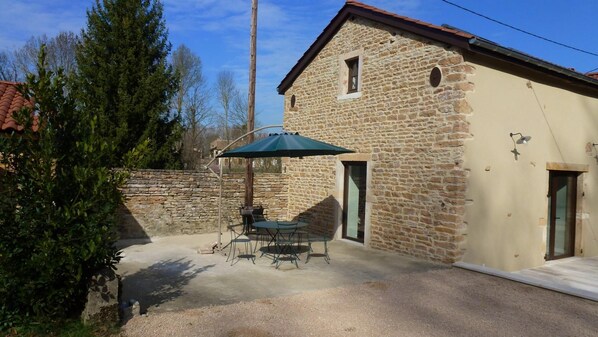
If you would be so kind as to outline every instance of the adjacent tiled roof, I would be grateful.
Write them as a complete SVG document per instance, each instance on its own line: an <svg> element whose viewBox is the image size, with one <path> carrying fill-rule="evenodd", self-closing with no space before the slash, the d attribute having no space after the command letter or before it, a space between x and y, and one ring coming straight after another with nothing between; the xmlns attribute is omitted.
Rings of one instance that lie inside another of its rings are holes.
<svg viewBox="0 0 598 337"><path fill-rule="evenodd" d="M216 139L210 143L210 149L211 151L218 150L218 151L223 149L227 146L234 141L229 141L219 138ZM236 145L234 146L241 146L247 144L247 139L245 138L240 140L235 143ZM254 135L255 139L262 137L264 137L259 135Z"/></svg>
<svg viewBox="0 0 598 337"><path fill-rule="evenodd" d="M598 80L598 72L594 72L592 73L585 74L588 76Z"/></svg>
<svg viewBox="0 0 598 337"><path fill-rule="evenodd" d="M594 89L598 88L598 76L588 76L526 54L514 49L504 47L491 41L447 25L439 26L392 13L380 9L354 0L347 0L345 4L281 82L277 89L279 94L283 94L288 89L303 70L336 33L346 20L354 16L362 17L398 29L461 48L476 53L482 54L537 71L546 73L569 82L573 81L579 85L585 86L589 85Z"/></svg>
<svg viewBox="0 0 598 337"><path fill-rule="evenodd" d="M228 141L218 138L210 143L210 149L213 150L220 150L227 146L229 143Z"/></svg>
<svg viewBox="0 0 598 337"><path fill-rule="evenodd" d="M18 83L14 82L0 81L0 132L22 131L24 127L16 123L12 116L14 112L19 110L25 106L30 107L32 106L31 102L24 99L17 89ZM37 132L37 123L34 123L33 129Z"/></svg>

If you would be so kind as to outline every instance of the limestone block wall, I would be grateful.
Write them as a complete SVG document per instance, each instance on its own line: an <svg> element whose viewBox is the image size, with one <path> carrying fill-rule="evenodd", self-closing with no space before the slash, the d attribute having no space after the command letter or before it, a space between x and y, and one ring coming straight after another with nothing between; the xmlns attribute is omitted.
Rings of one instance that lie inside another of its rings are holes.
<svg viewBox="0 0 598 337"><path fill-rule="evenodd" d="M142 170L132 171L129 179L123 188L124 202L119 213L119 219L121 238L127 238L161 236L215 232L218 230L218 209L219 183L217 177L206 171ZM254 205L263 205L267 210L268 216L275 219L284 217L286 213L287 191L284 175L275 173L255 174L254 183ZM244 174L224 174L222 203L223 227L227 225L229 219L235 223L242 221L237 208L244 203Z"/></svg>
<svg viewBox="0 0 598 337"><path fill-rule="evenodd" d="M472 111L465 98L467 91L473 90L473 84L469 80L475 69L464 62L461 51L357 17L345 22L335 35L304 70L285 93L284 129L351 149L368 159L367 164L371 171L366 199L371 207L366 213L366 227L370 228L364 245L374 248L398 252L427 259L451 262L461 258L464 239L464 214L467 173L463 166L464 143L470 137L467 117ZM343 198L337 182L339 158L330 156L290 160L285 167L289 182L289 217L301 216L309 219L313 226L339 236ZM339 96L339 87L342 83L342 55L359 54L362 59L360 95ZM431 70L438 66L443 73L439 87L431 87L429 79ZM291 108L291 98L294 94L295 106Z"/></svg>

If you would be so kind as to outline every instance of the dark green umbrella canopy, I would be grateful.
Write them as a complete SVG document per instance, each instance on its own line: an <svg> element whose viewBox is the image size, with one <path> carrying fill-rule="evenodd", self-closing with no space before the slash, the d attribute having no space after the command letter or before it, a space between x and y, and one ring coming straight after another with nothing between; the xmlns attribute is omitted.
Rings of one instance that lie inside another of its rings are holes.
<svg viewBox="0 0 598 337"><path fill-rule="evenodd" d="M343 148L302 136L297 133L283 133L279 134L273 134L249 144L232 150L228 150L217 157L240 157L249 158L272 157L299 157L323 155L335 155L345 153L352 153L354 151Z"/></svg>

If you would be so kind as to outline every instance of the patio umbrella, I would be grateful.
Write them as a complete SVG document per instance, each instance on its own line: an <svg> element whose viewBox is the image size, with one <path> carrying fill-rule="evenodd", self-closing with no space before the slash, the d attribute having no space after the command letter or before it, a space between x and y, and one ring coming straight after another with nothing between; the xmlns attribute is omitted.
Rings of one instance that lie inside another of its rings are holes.
<svg viewBox="0 0 598 337"><path fill-rule="evenodd" d="M299 157L323 155L336 155L344 153L353 153L354 151L302 136L297 133L275 133L246 145L232 150L228 150L215 157L205 168L209 168L210 164L217 158L234 157L251 158L274 157ZM222 165L219 165L220 172L218 176L220 183L220 190L218 206L219 213L218 218L218 224L219 228L218 237L218 247L221 247L221 241L222 193ZM249 133L253 133L262 129L273 127L281 127L281 125L274 125L260 128L252 131L238 138L226 147L230 146L242 139Z"/></svg>
<svg viewBox="0 0 598 337"><path fill-rule="evenodd" d="M271 134L264 138L238 148L224 152L217 157L239 157L250 158L273 157L300 157L322 155L335 155L345 153L352 153L354 151L302 136L297 133L282 133L278 134Z"/></svg>

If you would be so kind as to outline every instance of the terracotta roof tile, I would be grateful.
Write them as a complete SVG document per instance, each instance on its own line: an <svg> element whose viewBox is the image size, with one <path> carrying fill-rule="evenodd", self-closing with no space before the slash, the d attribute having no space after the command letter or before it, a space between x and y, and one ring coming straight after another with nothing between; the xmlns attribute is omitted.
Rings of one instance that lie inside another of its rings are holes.
<svg viewBox="0 0 598 337"><path fill-rule="evenodd" d="M229 142L225 140L219 138L211 142L210 146L211 150L220 150L227 146Z"/></svg>
<svg viewBox="0 0 598 337"><path fill-rule="evenodd" d="M598 72L594 72L592 73L585 74L588 76L598 80Z"/></svg>
<svg viewBox="0 0 598 337"><path fill-rule="evenodd" d="M19 110L24 107L33 107L31 101L26 101L17 89L17 82L0 81L0 132L19 131L23 131L23 126L17 124L12 116L14 112ZM33 127L34 131L38 131L37 123L35 122Z"/></svg>

